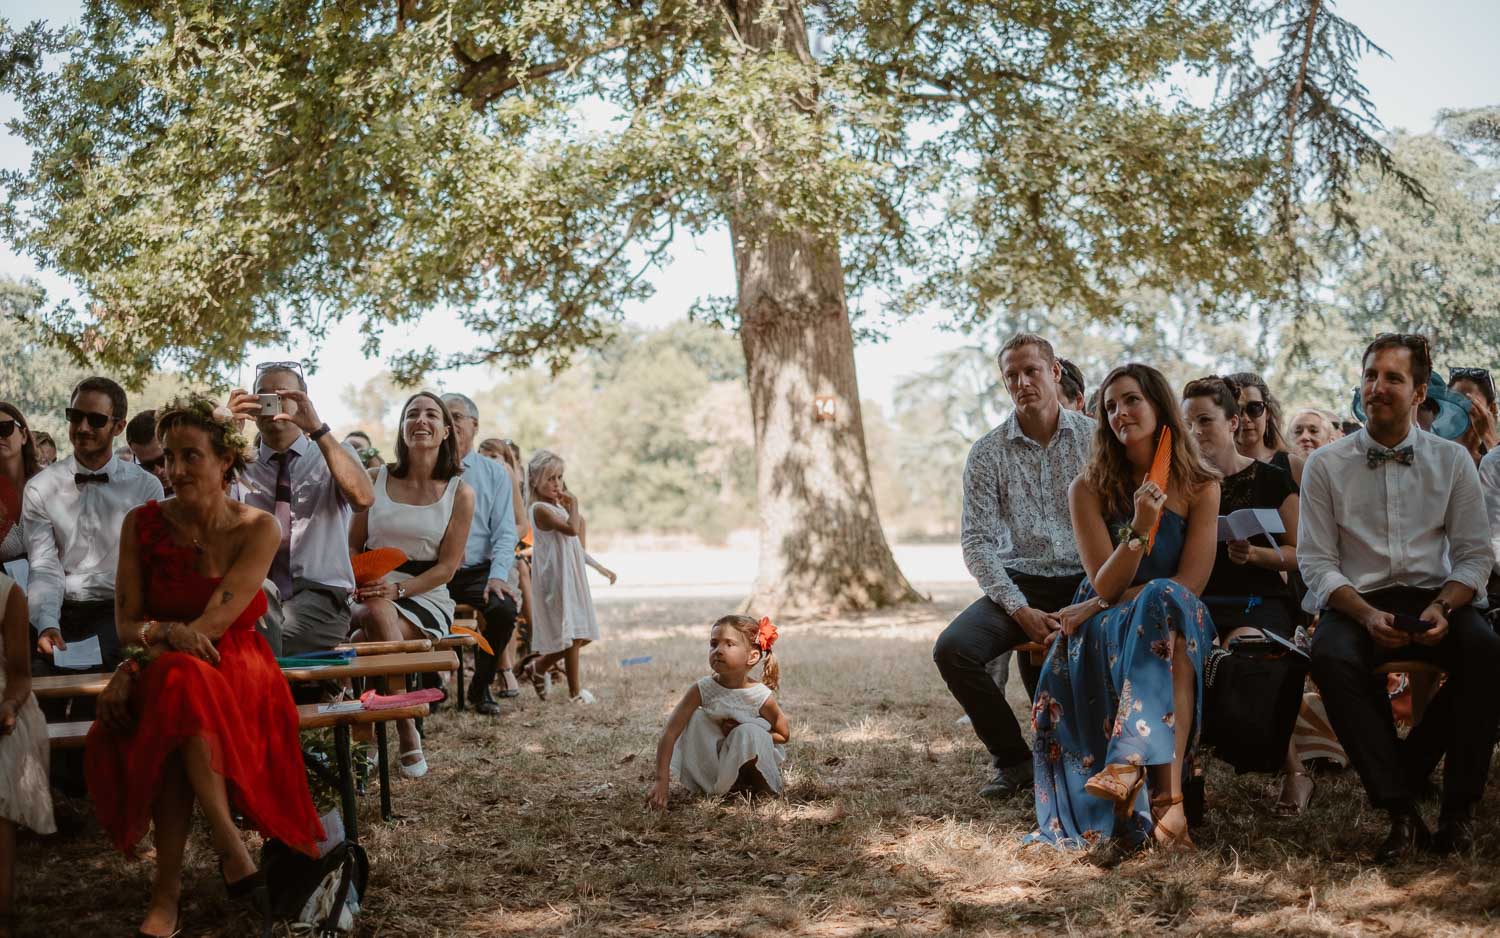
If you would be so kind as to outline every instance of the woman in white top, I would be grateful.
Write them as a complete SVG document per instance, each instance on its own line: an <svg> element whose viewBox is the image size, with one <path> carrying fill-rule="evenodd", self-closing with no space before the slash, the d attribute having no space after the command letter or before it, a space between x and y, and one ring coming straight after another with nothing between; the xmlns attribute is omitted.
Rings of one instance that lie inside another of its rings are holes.
<svg viewBox="0 0 1500 938"><path fill-rule="evenodd" d="M368 511L356 515L350 529L351 552L388 547L402 550L408 562L380 582L355 589L353 623L365 640L382 641L441 637L447 634L454 618L454 604L446 585L461 565L474 509L474 491L460 479L461 467L456 455L452 423L447 409L436 395L425 391L413 395L403 406L394 464L371 470L376 500ZM398 721L401 744L400 770L406 777L421 777L428 769L413 720Z"/></svg>
<svg viewBox="0 0 1500 938"><path fill-rule="evenodd" d="M0 937L9 938L14 915L15 824L22 824L38 833L49 834L55 829L48 779L49 743L44 720L31 690L27 604L22 590L8 577L0 573L0 610L4 610L0 626Z"/></svg>
<svg viewBox="0 0 1500 938"><path fill-rule="evenodd" d="M536 680L559 661L563 661L571 701L593 704L594 696L581 685L580 652L583 646L601 636L586 575L586 559L581 538L584 523L575 497L567 491L563 480L564 460L546 449L535 452L528 468L528 486L532 501L530 512L534 532L532 586L532 651L541 656L530 660L522 676Z"/></svg>

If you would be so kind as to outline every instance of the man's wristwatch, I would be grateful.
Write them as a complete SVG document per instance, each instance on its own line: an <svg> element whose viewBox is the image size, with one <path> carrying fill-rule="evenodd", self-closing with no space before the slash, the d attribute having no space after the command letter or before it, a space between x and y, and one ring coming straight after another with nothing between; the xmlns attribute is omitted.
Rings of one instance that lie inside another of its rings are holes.
<svg viewBox="0 0 1500 938"><path fill-rule="evenodd" d="M1442 611L1445 619L1451 618L1453 607L1445 600L1438 598L1432 601L1428 606L1438 606Z"/></svg>
<svg viewBox="0 0 1500 938"><path fill-rule="evenodd" d="M310 440L315 443L323 436L331 432L330 426L325 422L308 436Z"/></svg>

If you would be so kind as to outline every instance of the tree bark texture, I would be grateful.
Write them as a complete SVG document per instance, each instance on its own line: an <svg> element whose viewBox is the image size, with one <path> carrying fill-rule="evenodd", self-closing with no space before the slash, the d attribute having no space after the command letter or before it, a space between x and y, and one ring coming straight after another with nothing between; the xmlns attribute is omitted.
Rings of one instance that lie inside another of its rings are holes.
<svg viewBox="0 0 1500 938"><path fill-rule="evenodd" d="M836 239L778 226L773 205L743 204L729 208L737 278L740 337L746 361L755 438L760 545L758 572L748 607L757 614L808 614L878 608L920 599L896 565L879 522L868 465L843 275ZM736 39L751 54L782 51L811 65L806 25L798 2L778 3L769 17L765 0L738 0L725 4L734 21ZM786 106L807 109L816 97L817 87L808 87L807 97L788 101ZM818 398L825 399L825 413L818 414Z"/></svg>
<svg viewBox="0 0 1500 938"><path fill-rule="evenodd" d="M812 614L877 608L921 599L896 565L879 521L869 472L842 271L836 247L794 233L746 238L734 227L741 343L746 360L755 439L760 543L757 575L748 607L756 614ZM819 419L815 408L819 397L832 399L831 418Z"/></svg>

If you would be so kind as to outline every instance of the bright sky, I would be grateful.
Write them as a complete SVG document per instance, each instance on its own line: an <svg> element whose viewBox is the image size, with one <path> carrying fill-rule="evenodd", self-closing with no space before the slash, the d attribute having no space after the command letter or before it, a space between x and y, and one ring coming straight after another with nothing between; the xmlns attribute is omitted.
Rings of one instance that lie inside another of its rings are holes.
<svg viewBox="0 0 1500 938"><path fill-rule="evenodd" d="M1438 109L1500 104L1500 58L1494 55L1494 37L1500 36L1500 3L1490 0L1342 0L1338 11L1363 28L1392 58L1366 60L1361 73L1385 126L1421 132L1430 129ZM652 327L680 319L699 297L734 293L733 267L727 230L698 241L682 236L674 246L674 262L654 278L657 295L628 309L627 321ZM888 409L894 388L901 376L926 369L934 356L965 341L964 337L943 328L944 316L934 313L900 323L883 323L890 340L859 346L856 355L861 394ZM310 390L324 417L337 427L352 418L340 398L345 386L361 383L383 366L360 355L357 324L348 322L331 335L319 355L321 371L310 379ZM418 326L387 332L384 354L431 343L448 352L472 346L472 338L452 315L434 313ZM56 23L77 21L79 0L0 0L0 16L15 25L43 17ZM0 244L0 274L38 279L54 299L74 294L71 284ZM443 389L474 392L491 386L496 378L487 368L435 375L433 382ZM17 168L27 165L28 150L7 132L0 135L0 167ZM267 350L265 358L303 357L309 348ZM0 98L0 121L17 115L14 101Z"/></svg>

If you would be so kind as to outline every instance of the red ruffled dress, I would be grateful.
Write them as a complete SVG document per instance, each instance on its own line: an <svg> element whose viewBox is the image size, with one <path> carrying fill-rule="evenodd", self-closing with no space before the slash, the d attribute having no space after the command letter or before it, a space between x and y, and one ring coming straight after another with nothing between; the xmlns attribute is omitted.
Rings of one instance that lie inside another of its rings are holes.
<svg viewBox="0 0 1500 938"><path fill-rule="evenodd" d="M216 667L184 652L162 653L136 677L131 703L138 722L130 735L118 735L96 722L87 736L85 760L86 783L101 823L118 849L130 856L150 826L152 805L164 763L189 737L207 741L213 770L224 777L230 802L260 833L314 857L324 833L307 785L299 738L297 712L289 688L265 640L254 627L268 608L264 594L259 592L217 643L220 661ZM200 616L221 580L198 574L193 550L172 542L158 503L151 501L137 513L137 526L142 566L146 575L146 615L158 620L190 622Z"/></svg>

